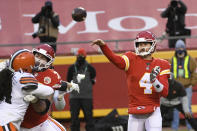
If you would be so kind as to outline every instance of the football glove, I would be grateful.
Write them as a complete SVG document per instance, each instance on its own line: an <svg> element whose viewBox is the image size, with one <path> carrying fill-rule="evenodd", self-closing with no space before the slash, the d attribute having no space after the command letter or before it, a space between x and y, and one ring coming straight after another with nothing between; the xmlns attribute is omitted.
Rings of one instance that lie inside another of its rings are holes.
<svg viewBox="0 0 197 131"><path fill-rule="evenodd" d="M73 91L74 90L78 92L79 93L80 92L79 85L75 83L74 84L72 80L70 84L72 84L70 85L72 86L67 88L67 93L69 93Z"/></svg>
<svg viewBox="0 0 197 131"><path fill-rule="evenodd" d="M152 70L152 72L150 74L150 82L153 83L156 79L156 78L160 72L160 67L159 66L155 66Z"/></svg>

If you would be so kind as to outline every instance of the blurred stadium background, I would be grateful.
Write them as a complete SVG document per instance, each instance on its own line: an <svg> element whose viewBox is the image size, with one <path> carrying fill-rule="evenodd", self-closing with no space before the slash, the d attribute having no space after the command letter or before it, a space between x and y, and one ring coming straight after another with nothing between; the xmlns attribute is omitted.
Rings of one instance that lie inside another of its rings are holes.
<svg viewBox="0 0 197 131"><path fill-rule="evenodd" d="M134 51L133 41L137 33L144 30L149 30L153 32L157 35L159 41L157 45L157 52L154 56L166 59L170 59L173 55L173 49L168 48L167 38L163 38L163 32L165 31L166 19L160 18L160 13L166 8L170 1L171 0L150 0L146 1L142 0L106 0L88 0L78 1L52 0L54 11L58 13L60 17L59 36L57 42L57 52L54 65L56 70L60 73L61 77L66 80L67 69L70 64L74 63L75 59L74 54L78 48L82 47L85 48L88 54L87 60L97 69L97 82L94 88L94 117L97 118L106 116L109 112L115 108L117 109L120 115L127 115L127 91L126 84L124 81L125 76L123 72L117 69L103 56L98 48L90 46L92 40L99 38L105 40L113 51L120 53L130 50ZM39 40L31 38L32 33L37 31L38 25L32 25L31 20L32 16L39 12L44 4L44 0L1 0L0 9L0 56L1 60L6 59L15 51L22 48L31 49L39 44ZM188 8L186 16L186 27L191 29L192 33L191 37L187 37L186 42L186 46L189 52L189 54L197 59L197 9L193 5L197 5L197 0L183 0ZM52 110L52 116L57 119L63 122L65 120L65 126L68 128L70 116L68 100L68 96L66 95L67 105L64 111L56 111L55 107ZM83 22L77 23L72 20L71 15L73 9L80 6L83 7L87 10L87 19ZM196 118L197 118L197 87L194 87L192 109ZM83 121L83 115L81 112L80 117Z"/></svg>

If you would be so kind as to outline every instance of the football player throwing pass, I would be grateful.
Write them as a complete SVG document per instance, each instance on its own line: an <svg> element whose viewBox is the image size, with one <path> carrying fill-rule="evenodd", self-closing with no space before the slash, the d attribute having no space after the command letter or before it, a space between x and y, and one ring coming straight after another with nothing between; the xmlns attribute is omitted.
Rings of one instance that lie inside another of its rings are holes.
<svg viewBox="0 0 197 131"><path fill-rule="evenodd" d="M126 75L126 79L128 90L129 103L128 108L129 117L128 124L128 131L162 131L162 119L160 111L160 96L166 97L168 94L168 80L170 72L170 63L165 60L152 57L152 55L155 51L156 47L156 38L154 34L148 31L141 31L137 36L134 43L135 53L130 51L125 53L121 56L115 54L109 49L107 45L103 40L99 39L93 41L92 45L98 45L101 49L105 56L115 65L119 68L125 71Z"/></svg>

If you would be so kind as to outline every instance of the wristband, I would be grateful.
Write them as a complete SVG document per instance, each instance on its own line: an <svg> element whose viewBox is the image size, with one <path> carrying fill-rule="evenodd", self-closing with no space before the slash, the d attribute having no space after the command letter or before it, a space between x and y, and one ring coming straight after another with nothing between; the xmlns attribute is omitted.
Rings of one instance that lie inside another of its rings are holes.
<svg viewBox="0 0 197 131"><path fill-rule="evenodd" d="M164 87L163 84L161 84L158 80L157 78L152 84L154 87L156 91L157 92L161 92L162 91Z"/></svg>

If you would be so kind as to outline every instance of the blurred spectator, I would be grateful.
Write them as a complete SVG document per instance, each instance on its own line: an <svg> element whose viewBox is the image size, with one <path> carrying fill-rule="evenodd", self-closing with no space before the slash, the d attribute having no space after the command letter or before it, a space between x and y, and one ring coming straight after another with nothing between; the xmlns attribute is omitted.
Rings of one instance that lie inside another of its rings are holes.
<svg viewBox="0 0 197 131"><path fill-rule="evenodd" d="M171 63L171 71L173 72L175 80L179 81L185 88L187 96L189 101L189 104L190 114L191 112L192 92L192 86L195 86L197 83L197 73L195 72L197 65L195 59L188 55L184 41L180 40L179 39L176 43L175 50L175 54L170 61ZM174 113L173 121L172 123L172 127L174 130L178 130L179 122L179 114L177 110L175 110ZM191 129L191 125L186 121L187 128L190 130Z"/></svg>
<svg viewBox="0 0 197 131"><path fill-rule="evenodd" d="M180 1L175 0L171 0L170 4L168 6L165 11L162 12L161 15L162 18L168 18L166 26L166 32L168 36L181 36L190 35L191 33L191 31L190 30L185 28L185 16L187 9L186 5L181 1L179 0ZM175 48L175 44L177 40L178 39L170 39L169 38L168 43L169 48ZM185 39L183 39L181 40L185 41Z"/></svg>
<svg viewBox="0 0 197 131"><path fill-rule="evenodd" d="M162 97L161 98L161 104L160 109L161 107L161 112L163 120L165 120L166 116L168 117L167 119L169 119L169 118L168 114L174 108L175 108L184 115L193 128L194 129L197 131L197 123L195 119L193 117L191 112L190 114L188 103L189 105L188 100L184 86L179 82L173 79L173 75L168 81L169 85L168 96L166 98ZM171 116L172 118L172 115Z"/></svg>
<svg viewBox="0 0 197 131"><path fill-rule="evenodd" d="M54 12L53 9L52 2L50 1L46 1L44 6L42 7L40 12L35 15L32 19L32 23L39 23L39 27L37 32L33 33L32 36L34 38L39 37L41 43L47 43L52 46L55 52L56 52L56 43L58 35L58 27L60 22L59 21L59 15Z"/></svg>
<svg viewBox="0 0 197 131"><path fill-rule="evenodd" d="M96 72L93 66L92 66L85 60L86 58L86 53L84 49L82 48L80 48L77 53L77 59L75 63L69 67L67 75L67 81L70 82L72 81L78 84L80 89L80 93L78 93L74 91L70 93L70 98L69 96L70 101L71 121L71 131L80 131L80 124L79 115L80 109L82 109L86 123L86 131L94 131L93 111L93 89L92 87L95 83Z"/></svg>

